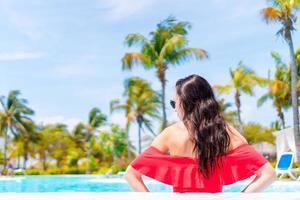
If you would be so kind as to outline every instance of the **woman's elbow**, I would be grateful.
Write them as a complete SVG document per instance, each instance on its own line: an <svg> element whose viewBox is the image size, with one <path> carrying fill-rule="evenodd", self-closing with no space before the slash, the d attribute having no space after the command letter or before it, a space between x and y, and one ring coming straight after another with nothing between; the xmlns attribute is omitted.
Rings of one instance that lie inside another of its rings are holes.
<svg viewBox="0 0 300 200"><path fill-rule="evenodd" d="M136 170L129 165L126 170L123 177L126 181L129 181L133 179L141 179L141 174Z"/></svg>
<svg viewBox="0 0 300 200"><path fill-rule="evenodd" d="M270 179L275 180L273 181L277 180L277 175L275 170L273 169L269 174Z"/></svg>
<svg viewBox="0 0 300 200"><path fill-rule="evenodd" d="M262 166L262 170L259 170L261 171L257 174L258 176L259 177L265 177L263 178L270 180L268 181L273 181L277 180L277 176L276 172L272 166L269 163L263 167Z"/></svg>

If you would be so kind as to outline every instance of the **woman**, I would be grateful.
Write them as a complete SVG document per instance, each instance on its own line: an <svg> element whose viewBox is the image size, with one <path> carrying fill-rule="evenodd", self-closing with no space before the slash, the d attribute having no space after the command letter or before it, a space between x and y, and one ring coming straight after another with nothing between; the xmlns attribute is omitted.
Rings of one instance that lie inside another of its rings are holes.
<svg viewBox="0 0 300 200"><path fill-rule="evenodd" d="M228 185L256 174L255 179L241 192L258 192L262 191L271 183L276 180L276 174L273 168L267 160L251 146L243 136L232 126L225 121L218 103L215 98L212 88L206 80L200 76L196 75L191 75L185 78L179 79L176 83L176 92L174 100L171 103L181 121L170 126L163 130L153 141L150 147L143 151L136 159L131 162L126 171L124 177L134 191L149 192L142 179L142 174L155 179L166 184L173 185L173 192L222 192L222 185Z"/></svg>

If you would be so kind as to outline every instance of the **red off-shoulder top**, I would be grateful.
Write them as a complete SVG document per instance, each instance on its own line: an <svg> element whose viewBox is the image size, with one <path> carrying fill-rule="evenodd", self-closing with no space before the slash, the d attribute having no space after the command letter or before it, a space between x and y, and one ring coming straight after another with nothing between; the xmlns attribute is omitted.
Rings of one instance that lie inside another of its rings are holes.
<svg viewBox="0 0 300 200"><path fill-rule="evenodd" d="M231 184L240 180L245 179L253 175L263 165L269 161L266 159L249 144L245 143L233 149L226 154L218 158L216 162L221 162L221 158L223 161L223 168L216 168L214 172L208 180L198 171L197 158L170 155L162 152L154 146L150 146L146 149L129 164L144 175L166 184L173 186L173 192L206 192L211 193L222 192L222 186Z"/></svg>

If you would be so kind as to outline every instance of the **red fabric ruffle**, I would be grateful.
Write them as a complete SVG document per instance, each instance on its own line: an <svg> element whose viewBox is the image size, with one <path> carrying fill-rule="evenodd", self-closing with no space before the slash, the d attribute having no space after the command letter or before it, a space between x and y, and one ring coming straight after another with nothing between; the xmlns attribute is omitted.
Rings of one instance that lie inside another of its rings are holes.
<svg viewBox="0 0 300 200"><path fill-rule="evenodd" d="M222 157L224 165L222 169L216 169L213 175L207 180L198 170L197 162L196 158L180 156L173 156L162 152L153 146L150 146L146 149L129 164L144 175L169 185L173 185L173 192L222 192L222 185L227 185L246 178L254 174L256 170L260 168L264 163L269 162L249 144L244 144L227 153L226 155ZM218 160L219 163L222 160Z"/></svg>

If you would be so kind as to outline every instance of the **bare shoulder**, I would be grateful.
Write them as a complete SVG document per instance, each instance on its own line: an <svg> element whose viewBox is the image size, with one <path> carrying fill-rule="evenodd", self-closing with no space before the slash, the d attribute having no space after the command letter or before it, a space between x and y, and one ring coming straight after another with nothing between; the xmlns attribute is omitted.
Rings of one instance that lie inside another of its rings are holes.
<svg viewBox="0 0 300 200"><path fill-rule="evenodd" d="M241 144L247 143L248 145L248 141L246 139L234 126L227 122L227 126L226 129L230 137L232 143L233 149L235 146L239 146Z"/></svg>
<svg viewBox="0 0 300 200"><path fill-rule="evenodd" d="M172 132L176 131L174 132L182 131L186 131L186 128L183 122L181 121L174 123L168 127L169 131L174 131Z"/></svg>
<svg viewBox="0 0 300 200"><path fill-rule="evenodd" d="M169 152L171 146L178 140L177 138L179 137L178 134L183 131L186 130L184 124L181 122L177 122L173 124L172 124L167 127L159 134L155 137L151 144L151 146L153 146L160 150L161 151L167 153Z"/></svg>
<svg viewBox="0 0 300 200"><path fill-rule="evenodd" d="M169 139L171 138L170 134L172 133L172 125L167 127L164 130L155 137L151 144L151 146L153 146L163 152L168 152L169 150Z"/></svg>

